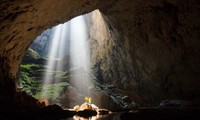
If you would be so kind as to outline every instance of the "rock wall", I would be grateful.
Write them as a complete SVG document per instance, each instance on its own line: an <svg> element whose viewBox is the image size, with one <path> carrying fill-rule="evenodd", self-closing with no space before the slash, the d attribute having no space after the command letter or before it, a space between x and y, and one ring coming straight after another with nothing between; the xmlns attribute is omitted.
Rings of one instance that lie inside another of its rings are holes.
<svg viewBox="0 0 200 120"><path fill-rule="evenodd" d="M126 92L131 91L129 94L124 94L121 96L132 96L135 102L139 103L143 103L145 101L141 101L141 99L137 99L140 97L136 94L136 91L133 91L137 83L135 82L136 72L132 65L133 65L128 49L130 47L128 43L129 42L124 39L127 37L120 33L123 32L118 30L112 25L111 25L110 21L106 19L106 16L98 11L94 11L96 12L92 12L91 17L89 29L90 35L90 48L91 63L93 68L94 74L97 80L97 82L106 87L111 86L118 88L116 89L125 90ZM115 93L118 94L123 94L121 93Z"/></svg>
<svg viewBox="0 0 200 120"><path fill-rule="evenodd" d="M129 50L125 48L129 47L128 43L126 41L122 43L121 40L124 40L123 35L120 34L116 29L109 25L108 21L106 21L104 17L101 13L97 11L98 12L93 12L91 18L90 38L91 58L92 66L94 67L94 71L96 68L97 77L100 83L105 84L114 84L119 86L121 85L125 85L126 87L126 84L120 84L125 82L123 81L131 80L134 76L133 72L134 70L132 66L131 67L132 63L130 55L127 50ZM131 84L133 83L129 83L127 84ZM124 86L120 86L123 87L124 89ZM130 81L133 82L135 81Z"/></svg>
<svg viewBox="0 0 200 120"><path fill-rule="evenodd" d="M200 75L200 58L199 54L200 50L199 44L199 11L200 9L199 0L111 0L65 0L67 1L59 0L26 0L10 1L2 0L0 3L0 10L1 12L0 19L0 90L1 98L9 99L17 91L16 86L19 65L24 52L31 42L44 30L58 24L66 21L74 17L91 11L98 8L104 15L106 26L92 29L98 30L91 32L93 42L92 61L96 68L102 84L116 85L121 89L127 91L129 95L138 96L148 103L156 104L165 99L187 99L192 100L197 99L200 95L199 81ZM105 29L108 33L96 33L100 29Z"/></svg>
<svg viewBox="0 0 200 120"><path fill-rule="evenodd" d="M191 1L187 0L183 1L178 0L174 1L168 0L164 1L160 0L154 1L155 0L147 1L143 0L139 1L135 0L132 1L128 0L116 2L113 6L101 10L105 15L110 25L110 31L117 30L118 36L114 38L118 44L116 46L117 49L113 49L114 56L110 55L108 61L108 57L104 57L105 62L100 66L104 77L108 77L107 79L116 83L120 87L125 90L130 91L134 94L138 95L147 102L153 105L158 105L158 103L165 99L181 99L194 101L200 98L200 84L199 80L200 76L200 64L199 47L200 43L198 39L200 38L199 33L199 26L200 24L198 11L200 10L199 1L195 0ZM104 53L107 41L105 41L105 46L100 50ZM112 72L114 74L109 76ZM116 33L115 31L110 33ZM113 62L108 63L109 61Z"/></svg>

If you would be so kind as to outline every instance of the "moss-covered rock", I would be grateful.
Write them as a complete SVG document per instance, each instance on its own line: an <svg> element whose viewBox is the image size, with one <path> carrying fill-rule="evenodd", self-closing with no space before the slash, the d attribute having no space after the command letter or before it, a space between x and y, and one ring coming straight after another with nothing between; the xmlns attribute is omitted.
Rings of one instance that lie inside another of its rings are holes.
<svg viewBox="0 0 200 120"><path fill-rule="evenodd" d="M27 48L29 49L25 52L22 62L25 63L35 63L33 62L40 58L40 56L38 52L30 48Z"/></svg>

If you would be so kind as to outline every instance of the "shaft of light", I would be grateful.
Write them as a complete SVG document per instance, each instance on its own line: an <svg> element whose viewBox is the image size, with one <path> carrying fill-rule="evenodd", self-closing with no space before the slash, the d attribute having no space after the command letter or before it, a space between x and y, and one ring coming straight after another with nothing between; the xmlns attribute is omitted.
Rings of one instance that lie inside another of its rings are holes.
<svg viewBox="0 0 200 120"><path fill-rule="evenodd" d="M88 35L85 21L84 16L79 16L72 20L71 22L70 41L71 39L70 45L71 47L70 52L71 58L70 56L70 61L71 69L73 69L72 74L70 78L71 84L76 87L76 89L84 94L90 94L88 93L89 81L90 64L89 57L90 59L89 53L88 44L87 46Z"/></svg>
<svg viewBox="0 0 200 120"><path fill-rule="evenodd" d="M64 24L61 24L53 28L54 32L50 45L49 49L47 65L46 71L44 75L43 85L60 82L59 79L53 79L56 75L56 73L53 74L53 71L61 71L65 68L63 68L63 63L62 59L65 55L69 54L70 58L70 69L72 74L70 78L71 84L78 90L84 94L89 94L88 90L89 84L89 74L90 70L89 51L87 43L88 38L87 27L85 21L84 16L79 16ZM43 87L42 91L42 95L45 95L46 91ZM69 25L70 27L72 29L69 29Z"/></svg>

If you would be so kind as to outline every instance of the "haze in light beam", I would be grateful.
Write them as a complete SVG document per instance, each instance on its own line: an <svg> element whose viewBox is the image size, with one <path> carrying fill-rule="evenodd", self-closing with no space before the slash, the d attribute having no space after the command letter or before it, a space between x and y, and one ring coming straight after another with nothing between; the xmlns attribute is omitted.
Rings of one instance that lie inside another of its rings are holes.
<svg viewBox="0 0 200 120"><path fill-rule="evenodd" d="M52 83L56 83L61 82L57 80L59 79L51 79L54 78L57 74L57 72L56 73L56 74L53 72L57 71L59 71L63 70L63 64L61 60L66 54L65 54L67 49L65 48L69 45L66 44L70 44L67 41L67 33L69 32L68 29L68 25L66 22L65 24L61 24L53 28L53 34L51 38L52 38L50 43L49 50L47 57L48 60L46 64L47 67L44 74L43 82L43 86ZM41 95L44 96L48 91L43 88L45 87L43 87Z"/></svg>
<svg viewBox="0 0 200 120"><path fill-rule="evenodd" d="M61 24L53 28L53 33L51 41L49 48L49 52L47 56L48 58L46 71L44 75L43 86L48 84L54 83L58 83L61 82L57 79L53 79L56 75L55 71L62 71L63 69L63 64L61 60L66 54L67 53L69 53L70 59L70 70L72 75L70 77L71 84L80 92L85 95L89 95L88 86L89 88L89 76L90 72L89 49L87 44L88 36L86 25L85 21L84 16L79 16L64 24ZM45 88L43 87L42 92L42 96L46 94L47 90L43 89ZM69 29L69 25L70 27L72 29ZM69 47L70 49L70 54L69 51Z"/></svg>
<svg viewBox="0 0 200 120"><path fill-rule="evenodd" d="M72 20L71 19L71 23L70 40L71 40L70 45L71 49L70 50L70 63L71 69L73 69L71 77L70 75L70 80L74 87L75 86L79 92L81 92L86 95L89 94L88 88L89 86L89 82L90 66L90 62L89 58L90 58L89 54L89 50L87 42L88 38L87 28L85 21L84 16L79 16Z"/></svg>

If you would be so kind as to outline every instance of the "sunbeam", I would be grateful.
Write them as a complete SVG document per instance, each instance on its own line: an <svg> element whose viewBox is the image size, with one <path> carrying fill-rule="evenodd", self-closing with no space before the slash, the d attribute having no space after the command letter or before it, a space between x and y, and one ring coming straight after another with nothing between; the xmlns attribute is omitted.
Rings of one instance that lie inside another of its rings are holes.
<svg viewBox="0 0 200 120"><path fill-rule="evenodd" d="M70 57L69 61L70 65L69 71L71 71L70 80L70 84L79 91L79 93L89 96L89 89L88 91L89 85L90 66L89 55L89 49L87 43L88 37L87 26L85 21L84 16L79 16L64 24L61 24L53 28L53 33L51 41L49 48L50 48L48 53L47 58L48 59L46 64L47 66L44 75L43 86L47 84L54 83L58 83L61 81L57 78L56 80L54 76L56 76L58 72L52 72L55 71L62 71L64 66L63 59L65 56L69 55ZM48 90L47 90L43 87L41 95L44 96Z"/></svg>
<svg viewBox="0 0 200 120"><path fill-rule="evenodd" d="M71 45L70 54L71 54L70 65L71 69L73 69L72 74L71 78L70 76L70 81L77 89L79 91L84 94L89 94L87 88L88 90L89 84L89 74L90 70L89 51L87 43L88 35L86 30L86 24L84 20L84 16L80 16L78 17L77 17L71 21L71 29L70 33L71 37L70 38L71 42L70 47Z"/></svg>

